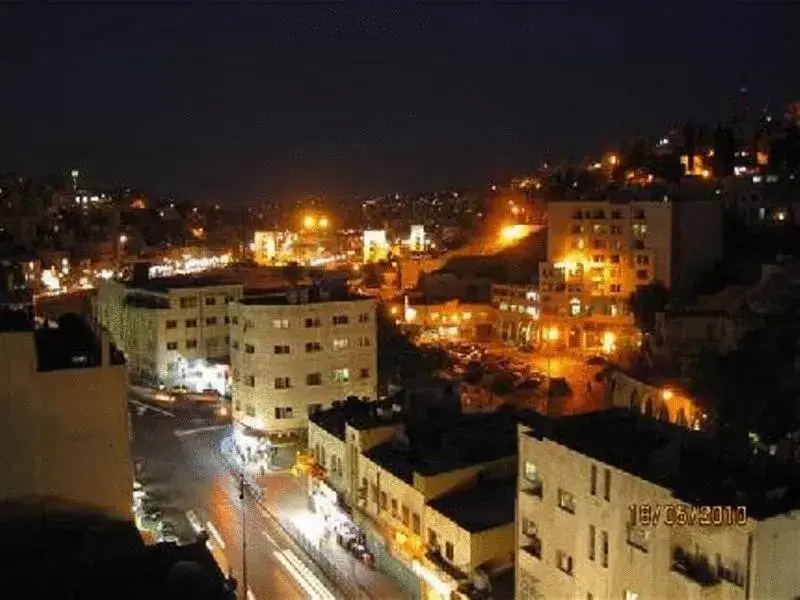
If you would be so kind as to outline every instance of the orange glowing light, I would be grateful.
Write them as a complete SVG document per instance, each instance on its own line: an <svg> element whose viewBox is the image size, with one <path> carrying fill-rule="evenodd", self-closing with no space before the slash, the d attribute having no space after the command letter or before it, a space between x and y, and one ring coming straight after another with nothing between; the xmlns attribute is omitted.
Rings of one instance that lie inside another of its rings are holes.
<svg viewBox="0 0 800 600"><path fill-rule="evenodd" d="M303 227L307 229L312 229L316 227L317 221L314 216L310 215L308 215L304 217L303 222Z"/></svg>

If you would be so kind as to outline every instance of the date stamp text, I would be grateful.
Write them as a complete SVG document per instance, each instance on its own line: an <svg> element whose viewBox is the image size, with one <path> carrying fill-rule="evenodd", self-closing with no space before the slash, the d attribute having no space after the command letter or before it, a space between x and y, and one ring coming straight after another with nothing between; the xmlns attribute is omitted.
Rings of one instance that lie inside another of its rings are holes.
<svg viewBox="0 0 800 600"><path fill-rule="evenodd" d="M682 505L677 504L633 504L629 506L629 516L632 524L648 527L662 525L673 527L709 526L713 527L732 526L741 526L747 523L747 511L746 506L705 505L695 506Z"/></svg>

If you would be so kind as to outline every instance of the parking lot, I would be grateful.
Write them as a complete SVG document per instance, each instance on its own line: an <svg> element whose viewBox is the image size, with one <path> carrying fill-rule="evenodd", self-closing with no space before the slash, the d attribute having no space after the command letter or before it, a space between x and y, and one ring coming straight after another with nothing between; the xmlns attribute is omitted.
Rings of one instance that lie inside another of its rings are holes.
<svg viewBox="0 0 800 600"><path fill-rule="evenodd" d="M462 384L462 395L465 412L493 410L503 403L551 414L571 414L601 409L604 405L602 374L607 362L601 357L592 357L524 352L515 348L496 343L454 342L435 342L435 346L447 352L452 364L443 375L459 380Z"/></svg>

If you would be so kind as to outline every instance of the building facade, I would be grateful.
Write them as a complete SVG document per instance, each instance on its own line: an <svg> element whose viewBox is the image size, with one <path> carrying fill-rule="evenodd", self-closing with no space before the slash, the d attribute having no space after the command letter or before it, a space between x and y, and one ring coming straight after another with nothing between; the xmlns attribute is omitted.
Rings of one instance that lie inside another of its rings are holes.
<svg viewBox="0 0 800 600"><path fill-rule="evenodd" d="M541 308L539 286L535 284L523 285L493 284L491 288L492 300L492 306L498 311L498 315L502 321L500 328L500 335L502 339L527 344L534 342L537 336L539 319L541 315Z"/></svg>
<svg viewBox="0 0 800 600"><path fill-rule="evenodd" d="M133 468L130 451L131 435L128 418L126 369L122 355L112 348L107 335L84 326L52 328L46 326L10 331L1 328L4 316L0 315L0 403L3 413L0 452L9 459L0 473L0 499L4 502L26 504L44 512L51 510L75 509L132 523Z"/></svg>
<svg viewBox="0 0 800 600"><path fill-rule="evenodd" d="M375 399L377 391L377 337L374 300L359 297L331 295L322 290L304 288L296 290L284 291L268 296L243 299L230 305L232 387L235 419L254 430L280 436L305 434L309 414L331 405L333 401L352 396Z"/></svg>
<svg viewBox="0 0 800 600"><path fill-rule="evenodd" d="M794 598L800 591L800 578L790 559L800 537L800 520L785 501L788 479L773 489L762 475L726 473L719 462L716 469L708 469L715 453L706 456L703 440L692 448L685 444L686 431L670 425L616 411L565 418L549 432L521 427L517 511L516 599L522 600L555 598L696 599ZM735 481L741 491L723 500ZM680 470L674 470L681 458L686 461ZM689 482L688 471L696 478Z"/></svg>
<svg viewBox="0 0 800 600"><path fill-rule="evenodd" d="M710 269L722 253L722 203L715 200L672 200L666 196L658 201L560 201L549 204L548 261L540 264L541 311L544 330L557 328L559 338L568 347L600 347L605 333L609 331L624 336L633 332L633 320L627 305L629 297L638 287L660 281L677 295L690 291L698 279Z"/></svg>
<svg viewBox="0 0 800 600"><path fill-rule="evenodd" d="M227 363L230 351L228 304L241 298L243 294L242 284L222 283L212 278L174 277L135 283L107 281L99 283L95 317L109 332L115 344L126 354L131 375L134 379L171 385L183 384L195 389L214 388L223 393L227 393L226 370L221 365Z"/></svg>

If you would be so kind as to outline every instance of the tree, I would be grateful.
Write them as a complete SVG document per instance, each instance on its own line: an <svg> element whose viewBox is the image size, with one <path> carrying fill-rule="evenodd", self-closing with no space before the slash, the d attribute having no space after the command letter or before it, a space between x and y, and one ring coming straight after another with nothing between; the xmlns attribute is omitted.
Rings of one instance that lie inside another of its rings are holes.
<svg viewBox="0 0 800 600"><path fill-rule="evenodd" d="M634 316L637 325L644 333L651 333L655 330L656 314L663 311L670 299L670 295L669 291L663 283L657 280L650 284L640 286L631 295L629 299L629 305Z"/></svg>

